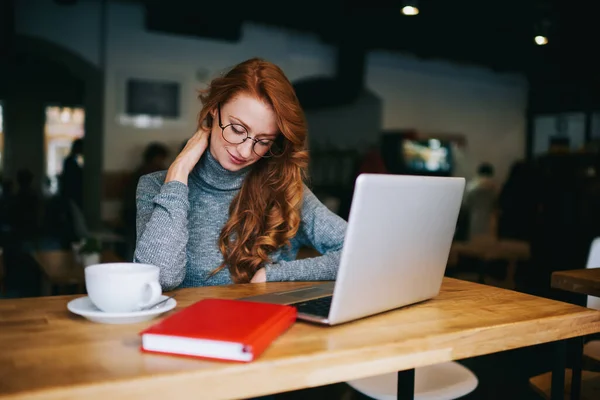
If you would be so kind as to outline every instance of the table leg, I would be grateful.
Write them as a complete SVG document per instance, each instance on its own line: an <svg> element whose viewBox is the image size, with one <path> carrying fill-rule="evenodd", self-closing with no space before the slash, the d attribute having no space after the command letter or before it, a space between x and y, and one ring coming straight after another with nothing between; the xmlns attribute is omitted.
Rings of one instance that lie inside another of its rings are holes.
<svg viewBox="0 0 600 400"><path fill-rule="evenodd" d="M53 286L52 284L48 278L44 276L41 280L41 287L40 292L41 290L41 296L52 296L53 294Z"/></svg>
<svg viewBox="0 0 600 400"><path fill-rule="evenodd" d="M566 362L567 348L565 339L554 343L555 350L552 373L551 386L551 400L564 400L565 374Z"/></svg>
<svg viewBox="0 0 600 400"><path fill-rule="evenodd" d="M477 262L478 270L479 274L478 279L478 283L485 284L485 276L487 264L487 261L483 259L478 259Z"/></svg>
<svg viewBox="0 0 600 400"><path fill-rule="evenodd" d="M505 282L505 288L512 289L514 289L516 285L515 284L515 280L517 265L517 260L512 259L508 261Z"/></svg>
<svg viewBox="0 0 600 400"><path fill-rule="evenodd" d="M577 337L572 339L573 347L574 347L572 371L571 390L571 400L579 400L581 391L582 365L584 338L585 337Z"/></svg>
<svg viewBox="0 0 600 400"><path fill-rule="evenodd" d="M414 400L415 373L415 369L408 369L410 370L398 371L397 394L397 400Z"/></svg>

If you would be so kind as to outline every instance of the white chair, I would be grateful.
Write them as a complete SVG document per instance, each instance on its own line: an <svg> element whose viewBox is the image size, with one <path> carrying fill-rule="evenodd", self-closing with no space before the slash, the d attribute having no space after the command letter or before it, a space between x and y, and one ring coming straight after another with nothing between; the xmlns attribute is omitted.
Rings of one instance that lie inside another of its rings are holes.
<svg viewBox="0 0 600 400"><path fill-rule="evenodd" d="M455 362L447 362L418 368L415 369L415 387L414 400L452 400L466 395L472 392L478 385L478 380L474 373L467 368L460 364ZM346 382L355 390L367 396L377 400L397 400L397 372L386 374L353 380Z"/></svg>
<svg viewBox="0 0 600 400"><path fill-rule="evenodd" d="M600 238L595 238L591 245L586 266L587 269L596 268L600 268ZM590 358L600 362L600 340L594 340L584 344L583 354ZM592 296L587 296L587 306L588 308L600 310L600 298Z"/></svg>

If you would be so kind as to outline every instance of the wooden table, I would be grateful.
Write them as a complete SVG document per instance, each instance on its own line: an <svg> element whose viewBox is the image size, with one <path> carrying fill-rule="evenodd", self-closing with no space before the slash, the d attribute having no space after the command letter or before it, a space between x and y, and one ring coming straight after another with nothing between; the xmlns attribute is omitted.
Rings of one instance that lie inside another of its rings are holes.
<svg viewBox="0 0 600 400"><path fill-rule="evenodd" d="M477 259L480 263L479 270L479 282L484 283L485 271L485 267L487 262L501 260L507 262L507 272L506 277L503 283L504 287L512 289L514 286L514 279L518 262L529 260L530 256L530 246L528 242L517 240L505 239L501 239L491 236L482 236L466 242L460 241L453 242L450 252L449 258L450 264L457 264L460 256Z"/></svg>
<svg viewBox="0 0 600 400"><path fill-rule="evenodd" d="M551 286L562 290L593 296L600 297L600 268L592 268L588 269L584 269L561 271L553 272L551 279Z"/></svg>
<svg viewBox="0 0 600 400"><path fill-rule="evenodd" d="M0 301L0 400L30 400L76 398L95 399L224 399L245 398L312 387L397 371L401 380L414 375L414 368L548 342L557 341L558 358L553 371L563 371L554 375L553 385L555 398L562 398L564 379L565 339L600 332L600 312L573 305L470 282L445 278L440 296L429 301L334 327L323 327L300 322L275 341L257 361L248 364L217 362L174 356L141 353L139 332L157 320L133 325L111 325L95 324L67 312L66 303L77 296L60 296L48 298L13 299ZM206 297L237 298L304 286L311 284L287 282L184 289L177 291L178 310Z"/></svg>

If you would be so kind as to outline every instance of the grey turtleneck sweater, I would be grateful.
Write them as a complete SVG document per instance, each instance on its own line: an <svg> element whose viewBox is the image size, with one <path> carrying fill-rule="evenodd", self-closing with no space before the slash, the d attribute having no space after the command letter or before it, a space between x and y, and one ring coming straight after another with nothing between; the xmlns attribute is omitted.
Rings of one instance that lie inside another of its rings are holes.
<svg viewBox="0 0 600 400"><path fill-rule="evenodd" d="M165 291L178 287L192 287L229 284L233 282L227 268L209 278L210 273L224 261L218 246L219 235L229 216L229 205L241 187L250 167L238 172L231 172L223 168L207 150L190 175L187 185L177 181L165 182L166 170L140 177L137 192L137 243L134 258L135 262L152 264L160 267L160 283ZM271 263L265 265L267 281L334 280L336 276L347 223L323 205L305 185L301 215L302 221L298 232L291 242L291 246L280 249L271 255ZM298 250L302 246L312 247L324 255L319 257L300 260L295 260Z"/></svg>

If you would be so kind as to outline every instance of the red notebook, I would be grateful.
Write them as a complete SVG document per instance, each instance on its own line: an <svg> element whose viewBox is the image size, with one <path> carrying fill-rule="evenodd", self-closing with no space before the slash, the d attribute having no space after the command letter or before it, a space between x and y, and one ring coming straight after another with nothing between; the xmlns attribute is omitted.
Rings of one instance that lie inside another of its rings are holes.
<svg viewBox="0 0 600 400"><path fill-rule="evenodd" d="M238 300L218 299L206 299L197 302L141 332L143 351L184 355L213 359L231 360L245 362L253 361L257 357L279 336L287 330L296 320L296 307Z"/></svg>

